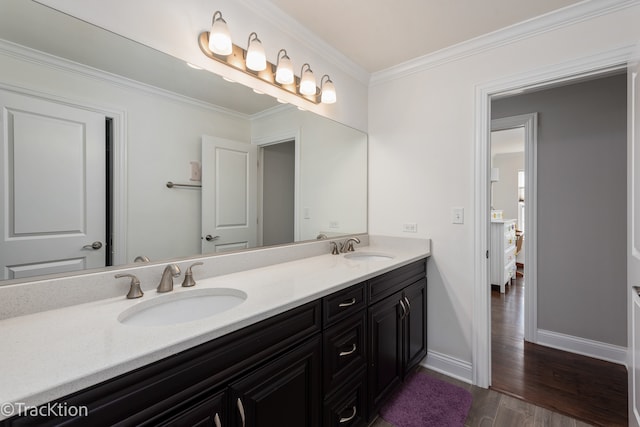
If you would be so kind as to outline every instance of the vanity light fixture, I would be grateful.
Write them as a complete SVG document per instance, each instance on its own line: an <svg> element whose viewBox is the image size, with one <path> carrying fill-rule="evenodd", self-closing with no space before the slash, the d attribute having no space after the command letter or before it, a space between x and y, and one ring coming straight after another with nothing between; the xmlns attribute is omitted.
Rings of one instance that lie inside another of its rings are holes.
<svg viewBox="0 0 640 427"><path fill-rule="evenodd" d="M321 102L327 104L332 104L336 102L336 92L334 84L328 75L325 74L321 79Z"/></svg>
<svg viewBox="0 0 640 427"><path fill-rule="evenodd" d="M232 53L233 49L230 33L228 29L226 21L223 19L220 11L216 11L213 16L212 21L212 27L210 33L208 45L211 51L219 55L229 55Z"/></svg>
<svg viewBox="0 0 640 427"><path fill-rule="evenodd" d="M292 63L285 49L281 49L278 53L278 56L276 64L276 70L275 79L277 83L284 84L290 84L294 82L294 75Z"/></svg>
<svg viewBox="0 0 640 427"><path fill-rule="evenodd" d="M248 68L254 71L262 71L266 69L266 57L264 49L260 40L255 32L252 32L249 36L247 45L246 56L246 64Z"/></svg>
<svg viewBox="0 0 640 427"><path fill-rule="evenodd" d="M200 49L206 56L278 88L315 104L322 103L331 104L336 102L336 93L335 86L327 74L321 80L321 88L316 87L316 79L310 66L307 62L302 66L300 77L296 76L293 71L293 65L285 49L280 49L275 65L267 61L264 48L256 33L252 32L249 36L246 50L239 46L232 43L227 25L219 10L213 14L211 31L200 33L198 40Z"/></svg>
<svg viewBox="0 0 640 427"><path fill-rule="evenodd" d="M306 63L301 67L300 93L304 95L315 95L317 92L315 77L311 69L310 64Z"/></svg>

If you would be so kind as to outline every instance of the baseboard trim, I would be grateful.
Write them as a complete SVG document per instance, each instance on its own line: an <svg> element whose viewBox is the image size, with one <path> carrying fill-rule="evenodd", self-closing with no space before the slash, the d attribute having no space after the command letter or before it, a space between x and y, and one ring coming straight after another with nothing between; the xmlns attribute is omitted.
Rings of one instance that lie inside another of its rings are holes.
<svg viewBox="0 0 640 427"><path fill-rule="evenodd" d="M620 346L610 344L550 331L538 329L537 334L537 344L587 356L627 366L627 348Z"/></svg>
<svg viewBox="0 0 640 427"><path fill-rule="evenodd" d="M421 366L467 383L472 384L472 367L471 363L458 359L448 355L433 351L428 351L427 357L420 363Z"/></svg>

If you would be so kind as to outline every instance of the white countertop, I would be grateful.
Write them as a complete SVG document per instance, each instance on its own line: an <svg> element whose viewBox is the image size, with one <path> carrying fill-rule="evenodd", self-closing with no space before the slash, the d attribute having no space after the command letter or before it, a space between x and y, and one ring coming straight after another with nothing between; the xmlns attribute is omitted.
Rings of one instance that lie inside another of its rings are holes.
<svg viewBox="0 0 640 427"><path fill-rule="evenodd" d="M131 306L165 295L148 290L141 299L129 300L122 296L7 319L0 321L0 366L2 371L0 383L0 403L21 403L31 406L43 404L229 333L424 257L430 256L429 240L421 240L423 245L381 244L356 248L357 252L380 252L393 255L394 259L369 261L345 259L343 255L322 255L205 279L198 278L198 271L193 271L197 284L195 288L182 288L177 278L173 293L188 292L193 289L217 288L221 287L239 289L249 296L243 303L227 311L204 319L167 326L134 326L121 324L117 319L120 313ZM0 412L0 420L7 418L9 414Z"/></svg>

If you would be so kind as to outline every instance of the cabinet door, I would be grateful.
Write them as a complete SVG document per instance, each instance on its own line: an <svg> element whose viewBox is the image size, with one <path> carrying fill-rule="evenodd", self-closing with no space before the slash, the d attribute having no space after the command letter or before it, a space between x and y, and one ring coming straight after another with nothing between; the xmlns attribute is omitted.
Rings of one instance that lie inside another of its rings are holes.
<svg viewBox="0 0 640 427"><path fill-rule="evenodd" d="M404 290L404 295L408 303L408 313L405 318L404 324L405 328L404 333L405 340L404 347L404 372L405 374L414 367L426 356L427 350L427 297L426 278L411 285Z"/></svg>
<svg viewBox="0 0 640 427"><path fill-rule="evenodd" d="M370 307L368 313L370 347L369 352L369 368L368 372L369 378L368 386L369 390L369 415L377 412L383 401L401 382L403 377L402 334L401 306L400 301L403 296L402 292L398 292Z"/></svg>
<svg viewBox="0 0 640 427"><path fill-rule="evenodd" d="M230 404L233 420L232 425L243 427L263 427L267 426L290 427L313 427L320 426L321 410L321 353L322 347L319 335L309 341L240 379L231 385L231 400Z"/></svg>

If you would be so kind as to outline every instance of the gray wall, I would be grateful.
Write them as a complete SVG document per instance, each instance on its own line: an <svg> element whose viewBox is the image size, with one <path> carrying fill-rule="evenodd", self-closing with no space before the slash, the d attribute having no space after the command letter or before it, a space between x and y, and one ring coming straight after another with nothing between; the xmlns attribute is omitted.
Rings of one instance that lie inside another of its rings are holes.
<svg viewBox="0 0 640 427"><path fill-rule="evenodd" d="M289 243L294 242L294 214L295 152L295 141L290 141L264 147L263 158L263 245L271 245Z"/></svg>
<svg viewBox="0 0 640 427"><path fill-rule="evenodd" d="M538 328L616 345L626 346L626 165L626 75L619 75L498 100L492 102L492 119L533 112L539 112L538 147Z"/></svg>

